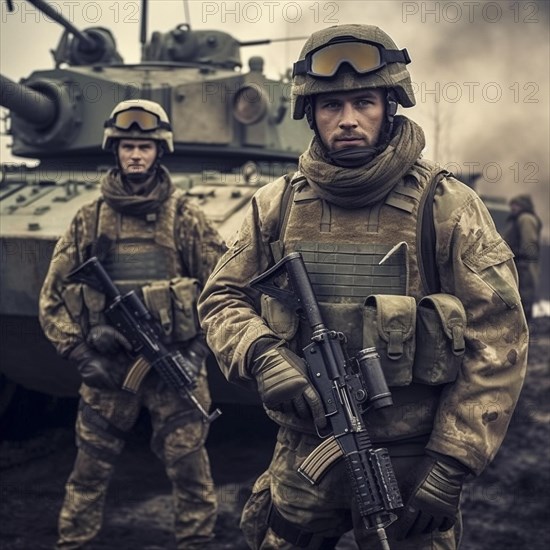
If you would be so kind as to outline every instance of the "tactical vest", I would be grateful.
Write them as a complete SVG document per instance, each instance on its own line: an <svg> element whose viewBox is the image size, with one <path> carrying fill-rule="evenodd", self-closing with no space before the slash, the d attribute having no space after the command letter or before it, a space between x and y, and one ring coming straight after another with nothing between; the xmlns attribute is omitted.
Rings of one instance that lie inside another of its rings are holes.
<svg viewBox="0 0 550 550"><path fill-rule="evenodd" d="M106 237L111 244L106 251L103 261L103 265L122 292L138 288L157 280L167 280L182 274L184 270L174 237L175 215L180 194L173 194L167 201L165 207L160 209L155 215L143 217L128 216L117 212L104 203L100 205L97 228L97 235Z"/></svg>
<svg viewBox="0 0 550 550"><path fill-rule="evenodd" d="M345 209L318 198L303 176L297 172L290 183L295 189L293 199L280 233L280 250L274 253L282 256L294 251L302 252L314 290L319 301L327 326L338 326L348 337L350 350L355 352L362 348L363 309L368 295L383 295L409 296L418 301L425 295L417 263L418 214L424 190L441 170L430 163L420 160L388 196L385 201L363 208ZM308 330L299 330L302 337L309 338Z"/></svg>
<svg viewBox="0 0 550 550"><path fill-rule="evenodd" d="M302 253L326 326L345 333L349 355L353 356L361 349L374 346L378 350L388 385L392 387L394 407L368 412L365 418L374 441L383 441L429 434L442 386L455 380L464 352L464 332L466 318L463 306L456 297L425 288L421 276L418 255L424 228L419 215L429 211L433 227L433 193L442 170L434 164L420 159L383 201L369 207L345 209L320 199L299 172L292 179L293 197L281 220L279 233L271 244L275 262L294 250ZM261 295L262 316L271 329L298 354L310 342L311 330L294 311L270 296ZM268 414L278 423L307 432L308 426L291 415L268 410ZM433 263L433 250L425 249ZM405 411L414 411L411 417L404 418ZM435 236L431 235L428 240L435 244Z"/></svg>
<svg viewBox="0 0 550 550"><path fill-rule="evenodd" d="M99 256L105 268L122 294L135 290L140 291L158 281L164 281L166 288L161 291L162 303L152 308L162 326L165 323L161 316L171 317L171 311L169 281L177 277L188 277L187 268L183 263L175 242L175 218L183 193L178 190L172 194L158 212L141 217L125 215L114 210L101 199L97 204L97 222L95 228L85 234L81 243L82 248L90 247L91 254ZM105 306L105 296L84 284L82 292L88 314L87 324L91 326L104 322L103 313ZM144 291L144 297L147 304L147 297Z"/></svg>

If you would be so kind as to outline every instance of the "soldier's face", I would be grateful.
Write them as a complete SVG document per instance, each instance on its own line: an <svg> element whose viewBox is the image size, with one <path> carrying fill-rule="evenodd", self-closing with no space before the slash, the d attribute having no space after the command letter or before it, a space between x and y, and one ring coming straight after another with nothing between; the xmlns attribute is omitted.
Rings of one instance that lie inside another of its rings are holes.
<svg viewBox="0 0 550 550"><path fill-rule="evenodd" d="M377 89L340 92L334 92L317 95L315 101L315 120L319 134L326 148L331 152L346 148L375 146L378 141L384 119L385 105L383 92Z"/></svg>
<svg viewBox="0 0 550 550"><path fill-rule="evenodd" d="M157 146L155 140L139 140L123 139L119 141L118 150L118 155L121 168L124 174L140 174L148 172L151 168L157 157Z"/></svg>

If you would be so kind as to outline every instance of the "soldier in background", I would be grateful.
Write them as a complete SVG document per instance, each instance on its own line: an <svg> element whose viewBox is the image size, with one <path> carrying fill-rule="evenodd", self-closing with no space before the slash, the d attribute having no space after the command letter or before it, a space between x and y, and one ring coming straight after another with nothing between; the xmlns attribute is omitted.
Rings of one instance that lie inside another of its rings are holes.
<svg viewBox="0 0 550 550"><path fill-rule="evenodd" d="M162 326L167 345L177 347L195 365L197 381L196 395L204 408L211 406L205 364L207 352L197 319L196 304L198 293L223 251L221 238L199 209L174 187L168 172L159 162L163 154L173 152L173 136L167 115L159 104L145 100L130 100L118 104L105 124L103 148L115 154L116 166L101 179L101 197L78 211L66 233L57 243L40 296L40 321L45 333L60 354L74 362L82 377L81 397L76 426L78 455L66 486L66 493L59 520L58 549L78 549L95 537L101 526L107 488L127 436L143 407L148 410L152 424L152 449L161 460L172 484L177 548L189 550L207 548L212 543L217 505L208 457L204 445L208 428L192 404L164 385L154 370L147 375L136 395L123 391L121 385L129 366L128 343L122 335L107 324L104 317L105 296L86 285L67 282L67 274L91 257L97 255L122 294L135 289Z"/></svg>
<svg viewBox="0 0 550 550"><path fill-rule="evenodd" d="M258 392L270 417L281 426L269 469L257 479L240 523L251 548L270 550L333 548L342 534L353 527L360 548L379 549L377 536L363 528L343 462L335 463L315 487L298 475L298 467L322 441L318 434L327 424L321 400L307 376L302 351L312 338L309 325L283 302L249 288L248 283L290 252L302 251L327 327L345 333L351 357L364 348L376 346L393 396L393 406L365 413L365 422L374 445L388 448L405 505L398 520L387 529L391 550L457 549L461 533L460 502L462 486L468 475L479 475L494 457L504 437L522 385L526 365L527 329L517 288L517 274L509 247L496 230L490 215L476 193L420 155L425 145L423 130L409 118L396 115L397 106L410 107L415 104L406 50L398 50L392 39L376 26L349 24L329 28L311 34L293 70L293 118L307 118L315 137L300 158L298 172L270 183L258 191L237 236L211 276L199 300L199 314L209 344L228 380ZM423 260L436 262L437 289L427 282L425 264L417 257L425 238L419 218L424 200L433 214L435 233L433 247ZM426 199L428 189L435 190L434 199Z"/></svg>
<svg viewBox="0 0 550 550"><path fill-rule="evenodd" d="M535 212L533 203L530 195L522 194L511 199L509 203L511 210L504 233L504 237L511 248L515 256L514 260L518 271L519 281L519 288L522 304L527 320L531 320L533 312L533 305L536 299L539 277L540 238L542 223Z"/></svg>

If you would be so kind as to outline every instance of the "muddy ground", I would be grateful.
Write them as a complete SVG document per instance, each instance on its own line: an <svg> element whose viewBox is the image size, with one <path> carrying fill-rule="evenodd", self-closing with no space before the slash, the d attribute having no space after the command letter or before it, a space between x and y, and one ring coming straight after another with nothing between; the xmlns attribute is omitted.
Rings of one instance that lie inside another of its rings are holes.
<svg viewBox="0 0 550 550"><path fill-rule="evenodd" d="M550 539L550 317L536 319L533 324L528 376L505 442L496 459L483 475L465 487L463 501L465 534L461 548L465 550L547 550ZM0 548L4 550L36 550L52 548L56 538L56 523L63 496L64 484L75 456L72 427L75 403L64 401L42 416L35 426L30 418L27 439L19 440L3 425L4 440L0 445ZM121 458L108 496L104 528L88 549L172 550L174 546L171 532L170 489L161 465L148 448L149 431L147 417L142 417ZM224 406L224 415L213 424L208 444L220 505L220 514L217 529L220 550L244 550L246 546L238 529L238 517L253 480L268 463L276 429L257 408ZM339 548L352 549L354 544L342 540Z"/></svg>

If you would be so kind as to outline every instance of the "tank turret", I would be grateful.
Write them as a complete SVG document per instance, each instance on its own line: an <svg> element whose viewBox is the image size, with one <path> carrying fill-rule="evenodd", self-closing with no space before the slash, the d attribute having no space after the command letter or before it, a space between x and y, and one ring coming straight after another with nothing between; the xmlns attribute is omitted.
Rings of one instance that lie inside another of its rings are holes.
<svg viewBox="0 0 550 550"><path fill-rule="evenodd" d="M4 76L0 79L0 105L9 110L7 127L13 155L23 162L3 165L0 186L0 214L2 218L0 281L0 312L3 330L0 354L1 374L29 388L59 395L75 394L79 379L44 338L37 319L39 292L48 267L53 247L68 226L77 209L97 196L99 178L113 163L112 155L102 150L103 123L119 101L138 98L154 100L162 106L172 121L175 153L163 159L176 184L196 199L226 239L238 228L248 202L258 187L295 168L299 154L306 148L311 135L307 124L291 120L288 108L290 85L288 80L267 78L262 57L255 57L243 68L240 48L270 40L243 43L227 33L216 30L193 30L185 22L166 33L155 32L147 39L146 18L142 16L141 37L142 60L138 63L123 63L112 32L102 27L79 30L42 0L26 0L65 29L53 54L54 68L36 70L18 83ZM217 371L212 373L214 397L221 376ZM24 159L38 159L38 165L29 169ZM4 24L10 25L9 13Z"/></svg>

